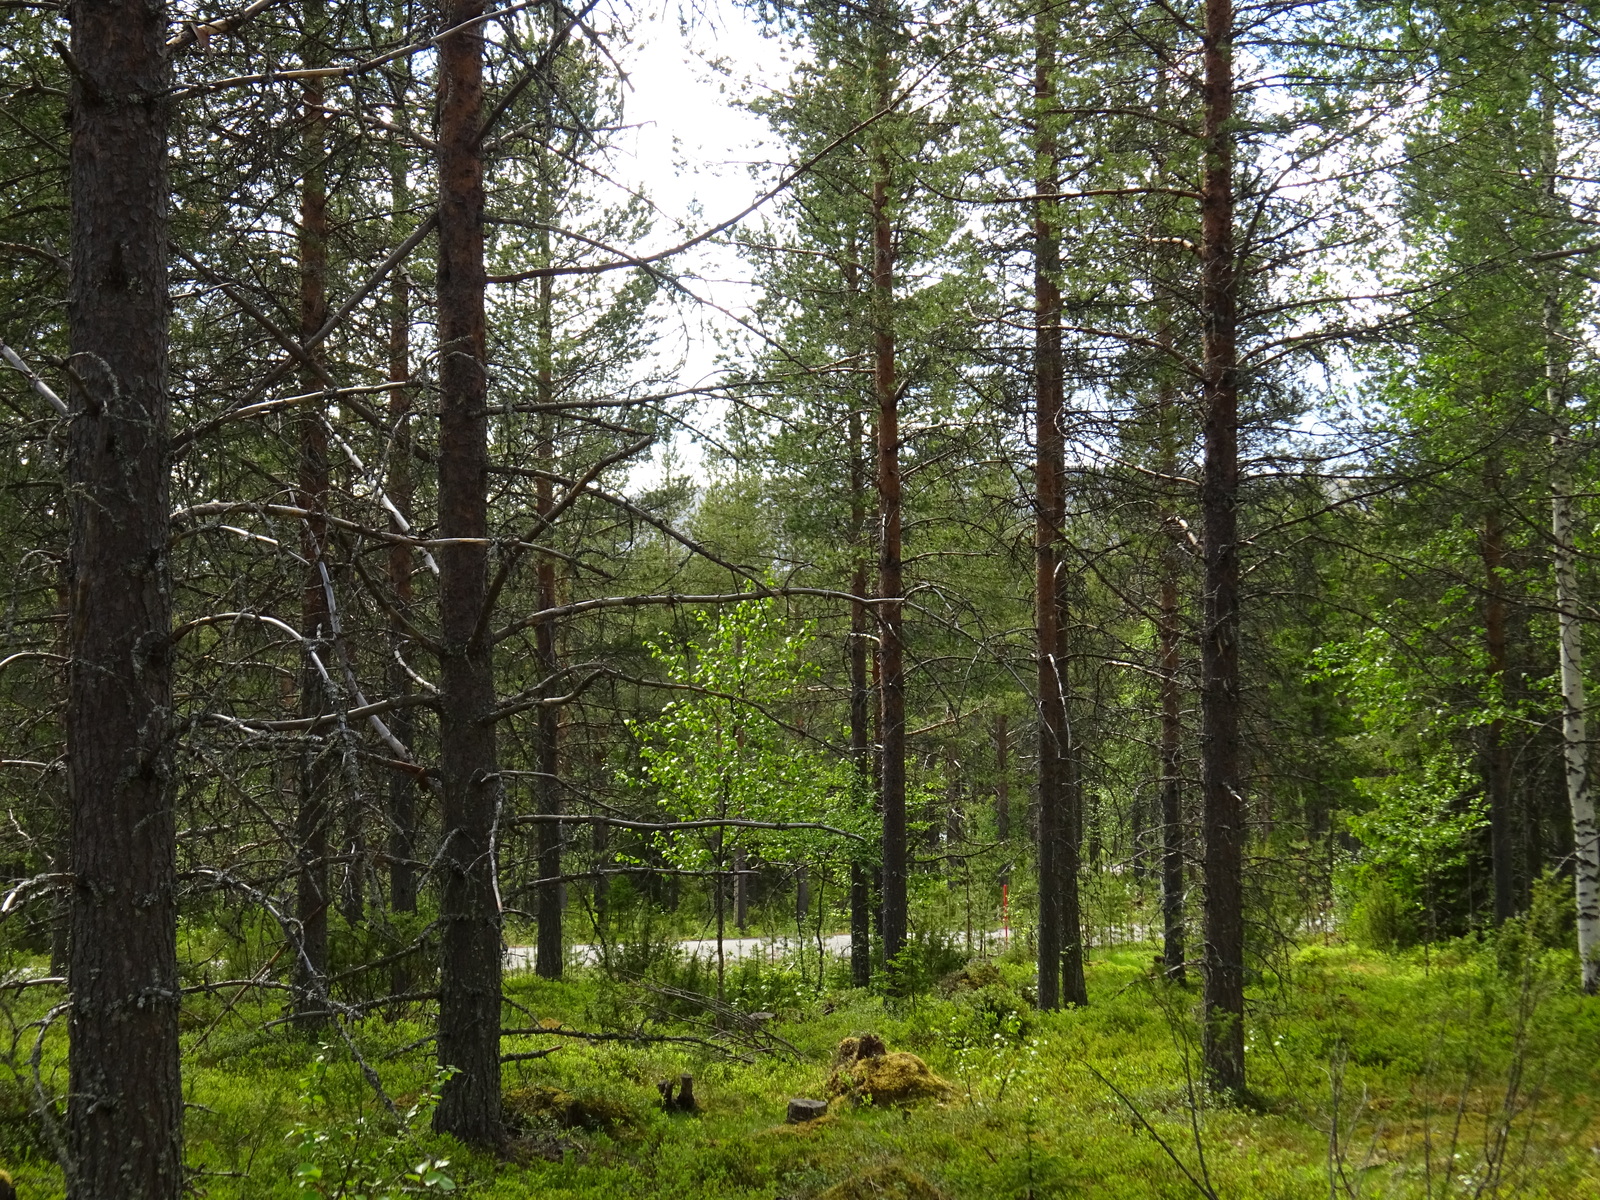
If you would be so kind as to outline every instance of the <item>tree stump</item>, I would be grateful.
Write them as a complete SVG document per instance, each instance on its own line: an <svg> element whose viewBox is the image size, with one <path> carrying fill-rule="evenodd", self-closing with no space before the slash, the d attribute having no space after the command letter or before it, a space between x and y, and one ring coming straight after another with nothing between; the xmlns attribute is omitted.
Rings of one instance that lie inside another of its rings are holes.
<svg viewBox="0 0 1600 1200"><path fill-rule="evenodd" d="M814 1120L826 1115L827 1111L827 1102L823 1100L800 1098L791 1098L788 1102L786 1122L793 1124Z"/></svg>
<svg viewBox="0 0 1600 1200"><path fill-rule="evenodd" d="M693 1113L697 1111L697 1105L693 1091L693 1080L692 1075L685 1073L680 1076L679 1090L674 1106L680 1111Z"/></svg>

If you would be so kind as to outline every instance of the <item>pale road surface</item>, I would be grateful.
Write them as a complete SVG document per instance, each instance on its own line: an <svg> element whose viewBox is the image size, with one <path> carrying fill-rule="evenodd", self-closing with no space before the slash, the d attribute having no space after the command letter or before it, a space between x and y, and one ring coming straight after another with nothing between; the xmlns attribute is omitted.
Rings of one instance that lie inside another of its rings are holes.
<svg viewBox="0 0 1600 1200"><path fill-rule="evenodd" d="M813 955L817 952L817 939L745 937L723 939L724 959L729 962L757 958L771 962L787 956L800 948ZM534 946L511 946L505 951L505 965L508 970L532 970L535 964L536 950ZM678 949L686 956L714 960L717 953L717 941L713 938L687 940L676 943ZM568 947L567 962L574 965L592 965L599 960L600 947L590 944L578 944ZM848 958L850 947L850 934L843 933L823 937L822 942L826 954L833 958ZM992 943L1004 941L1002 931L992 931L988 936Z"/></svg>

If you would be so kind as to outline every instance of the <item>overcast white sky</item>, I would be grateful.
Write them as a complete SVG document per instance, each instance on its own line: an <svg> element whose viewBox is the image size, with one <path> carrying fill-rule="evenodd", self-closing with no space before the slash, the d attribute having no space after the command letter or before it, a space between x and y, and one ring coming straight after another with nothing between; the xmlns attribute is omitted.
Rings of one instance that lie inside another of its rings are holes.
<svg viewBox="0 0 1600 1200"><path fill-rule="evenodd" d="M786 157L769 139L764 121L730 101L750 88L775 87L787 76L788 60L779 42L765 38L744 8L730 0L694 0L694 13L676 0L659 0L638 10L632 41L618 56L630 80L624 117L636 126L623 140L619 174L651 198L661 213L652 246L670 245L743 209L761 192L772 171L753 177L749 165ZM708 245L676 261L676 269L694 274L693 291L736 312L750 303L751 289L741 281L747 270L735 252ZM713 329L729 331L734 327L713 309L703 308L674 320L671 353L685 355L679 384L692 387L713 375L716 349L710 341ZM682 436L673 444L681 467L698 472L701 458L691 440ZM634 471L629 488L647 486L658 477L663 447L658 447L654 465ZM715 422L718 413L705 410L700 421Z"/></svg>

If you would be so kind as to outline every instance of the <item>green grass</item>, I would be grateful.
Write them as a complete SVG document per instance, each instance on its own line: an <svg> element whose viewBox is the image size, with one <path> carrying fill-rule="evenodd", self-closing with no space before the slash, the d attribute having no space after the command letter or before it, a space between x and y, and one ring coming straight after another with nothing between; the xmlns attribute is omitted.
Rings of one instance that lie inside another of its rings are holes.
<svg viewBox="0 0 1600 1200"><path fill-rule="evenodd" d="M346 1031L409 1123L390 1117L336 1033L320 1048L277 1024L277 1007L224 1009L224 997L198 997L185 1007L187 1150L197 1192L213 1198L437 1192L412 1169L438 1160L459 1194L493 1198L809 1198L873 1166L898 1164L924 1177L946 1197L997 1200L1028 1197L1173 1198L1202 1195L1149 1130L1223 1200L1492 1195L1561 1198L1600 1195L1600 1002L1574 993L1571 956L1555 954L1508 969L1489 949L1463 944L1392 956L1339 947L1302 949L1253 991L1249 1061L1254 1093L1248 1106L1218 1108L1188 1089L1197 991L1171 988L1152 976L1149 949L1096 953L1091 964L1089 1009L1048 1015L1027 1010L1030 964L1006 960L972 979L982 986L893 1001L861 992L805 993L780 971L746 969L739 986L778 1001L778 1030L802 1055L737 1061L694 1046L566 1042L550 1057L506 1066L506 1089L541 1085L604 1101L619 1122L590 1129L534 1125L503 1156L470 1151L427 1130L428 1092L435 1083L423 1014L371 1019ZM911 1109L845 1107L819 1128L783 1126L787 1098L825 1095L833 1046L846 1035L869 1030L922 1057L957 1089L952 1104ZM28 1100L32 1087L28 1058L48 998L38 989L10 1002L17 1049L0 1090L0 1151L29 1200L61 1194L60 1175ZM595 974L553 985L522 974L508 979L508 1026L547 1020L591 1032L631 1018L635 998ZM704 1112L672 1116L660 1111L654 1082L691 1071ZM58 1097L66 1088L59 1023L45 1037L42 1084ZM540 1049L558 1038L507 1038L506 1053ZM1330 1133L1337 1096L1340 1130L1330 1186Z"/></svg>

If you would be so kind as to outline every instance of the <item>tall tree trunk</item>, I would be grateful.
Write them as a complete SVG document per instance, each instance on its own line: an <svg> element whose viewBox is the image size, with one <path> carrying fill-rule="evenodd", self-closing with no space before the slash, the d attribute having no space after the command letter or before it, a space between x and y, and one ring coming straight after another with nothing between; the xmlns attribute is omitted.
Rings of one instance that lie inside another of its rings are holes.
<svg viewBox="0 0 1600 1200"><path fill-rule="evenodd" d="M742 844L734 848L732 859L732 866L734 901L734 916L735 924L742 936L747 930L749 919L749 875L747 850Z"/></svg>
<svg viewBox="0 0 1600 1200"><path fill-rule="evenodd" d="M390 907L395 912L416 912L416 777L410 771L393 770L388 788ZM397 515L390 516L389 530L398 536L408 533L414 514L412 399L408 385L390 389L388 414L393 441L389 456L386 489ZM397 613L390 623L389 695L403 700L411 694L413 683L400 658L408 647L408 637L398 617L409 616L414 597L415 549L399 540L388 547L388 575ZM388 381L397 384L410 384L410 277L403 268L397 268L391 284ZM397 215L409 206L405 157L398 147L391 159L391 181L394 207ZM401 744L413 748L416 731L412 709L400 706L389 716L390 729ZM404 990L407 975L397 968L396 991Z"/></svg>
<svg viewBox="0 0 1600 1200"><path fill-rule="evenodd" d="M1163 961L1167 978L1179 984L1185 981L1185 910L1184 827L1182 805L1181 751L1182 739L1179 643L1181 634L1178 601L1177 558L1179 551L1175 537L1164 552L1158 602L1158 622L1161 722L1160 749L1160 806L1162 837L1161 902L1163 921Z"/></svg>
<svg viewBox="0 0 1600 1200"><path fill-rule="evenodd" d="M70 854L71 798L70 779L52 773L50 824L44 841L48 855L48 868L52 873L66 875L70 873ZM59 887L52 892L50 904L50 956L49 975L64 978L70 969L71 889ZM58 565L56 590L57 610L60 619L54 649L63 664L72 662L72 648L70 637L71 591L70 562L64 560Z"/></svg>
<svg viewBox="0 0 1600 1200"><path fill-rule="evenodd" d="M1589 703L1584 692L1584 628L1578 614L1578 553L1573 541L1573 436L1566 420L1566 356L1562 348L1562 309L1553 289L1544 306L1544 342L1546 358L1547 400L1550 407L1550 531L1555 552L1555 611L1562 638L1562 756L1566 764L1566 801L1573 812L1573 886L1578 902L1578 959L1582 964L1582 985L1587 995L1600 993L1600 830L1595 829L1594 779L1589 766Z"/></svg>
<svg viewBox="0 0 1600 1200"><path fill-rule="evenodd" d="M873 336L874 390L877 407L877 488L879 511L878 627L879 631L880 792L883 809L882 874L882 936L885 965L893 964L906 945L908 854L906 808L906 729L903 648L902 488L900 468L899 397L895 354L893 213L890 204L891 170L888 146L881 131L877 132L872 166L871 211L873 234L873 268L870 292ZM873 65L875 99L880 111L888 109L893 97L888 47L879 45ZM887 39L887 15L875 5L874 18L878 38Z"/></svg>
<svg viewBox="0 0 1600 1200"><path fill-rule="evenodd" d="M487 410L483 168L479 136L483 113L483 0L451 0L445 11L444 27L458 29L440 42L438 298L440 412L438 470L440 553L442 853L442 940L438 1062L456 1072L446 1081L434 1119L435 1129L481 1145L497 1142L502 1136L500 1087L501 921L494 872L493 844L500 791L494 727L495 684L487 602Z"/></svg>
<svg viewBox="0 0 1600 1200"><path fill-rule="evenodd" d="M996 774L995 797L997 839L1002 842L1009 842L1011 838L1011 810L1009 790L1009 735L1007 717L1003 712L995 717ZM1010 875L1005 875L1001 881L1008 884Z"/></svg>
<svg viewBox="0 0 1600 1200"><path fill-rule="evenodd" d="M850 678L850 753L859 786L864 793L872 790L874 776L870 722L871 688L868 673L868 642L871 619L868 606L870 533L867 522L867 467L861 414L853 399L848 420L851 541L853 551L851 625L848 657ZM853 858L850 870L851 979L855 987L868 987L871 979L871 903L870 866ZM847 287L852 296L857 295L856 244L853 237L845 266Z"/></svg>
<svg viewBox="0 0 1600 1200"><path fill-rule="evenodd" d="M563 826L551 820L538 825L540 883L536 896L538 937L535 971L544 979L560 979L564 966L562 859ZM554 400L553 369L553 280L540 279L538 388L541 407L537 458L544 472L554 471L554 413L547 408ZM560 712L553 706L541 706L537 711L537 807L540 814L558 815L562 808L559 774ZM552 679L558 669L555 620L547 617L535 626L536 655L543 678ZM542 555L537 564L537 601L541 611L556 605L556 575L554 559ZM546 519L554 506L553 483L546 473L536 480L536 513ZM551 259L548 229L539 232L541 259L547 265ZM541 209L550 208L541 196Z"/></svg>
<svg viewBox="0 0 1600 1200"><path fill-rule="evenodd" d="M70 996L67 1117L68 1195L73 1200L177 1200L183 1191L173 797L167 361L168 88L166 7L157 0L75 0L70 9L74 77L69 98L71 259L68 314L72 372L67 492L71 516L67 741L70 766L70 858L73 889L68 977Z"/></svg>
<svg viewBox="0 0 1600 1200"><path fill-rule="evenodd" d="M1592 995L1600 991L1600 833L1596 820L1587 725L1586 683L1583 669L1582 632L1574 527L1576 517L1572 465L1575 449L1568 418L1568 359L1557 280L1550 280L1544 306L1545 361L1551 444L1549 483L1551 494L1553 561L1559 633L1559 670L1563 704L1563 753L1567 794L1572 822L1577 935L1583 991ZM1553 105L1547 103L1547 136L1549 143L1545 172L1547 198L1557 219L1571 217L1557 191L1557 162Z"/></svg>
<svg viewBox="0 0 1600 1200"><path fill-rule="evenodd" d="M851 692L850 709L851 757L863 790L870 790L873 776L869 710L870 696L867 668L868 613L866 604L859 599L852 602L850 665ZM850 876L850 916L852 981L855 987L868 987L871 977L871 906L870 868L858 860L852 860ZM868 584L867 566L863 560L856 566L852 580L852 595L864 597Z"/></svg>
<svg viewBox="0 0 1600 1200"><path fill-rule="evenodd" d="M412 771L394 769L387 780L389 901L392 913L414 913L417 907L416 842L417 778ZM389 530L399 536L407 532L414 513L411 429L412 405L409 387L400 386L389 392L389 420L393 433L386 488L398 516L391 516ZM410 643L398 616L409 616L414 599L412 578L415 567L414 548L398 540L388 547L388 576L398 617L392 619L389 638L391 655L387 670L389 695L403 700L411 695L413 683L401 660ZM410 379L410 278L402 268L397 270L391 287L389 382L404 384ZM401 706L388 718L392 734L407 749L415 746L416 727L412 709ZM400 959L391 971L391 990L398 995L411 989L414 963Z"/></svg>
<svg viewBox="0 0 1600 1200"><path fill-rule="evenodd" d="M1497 925L1516 915L1518 907L1515 855L1515 823L1511 763L1504 718L1495 715L1486 726L1484 744L1484 776L1489 808L1494 919ZM1500 471L1492 459L1486 471L1486 494L1492 499L1485 512L1482 553L1485 576L1485 635L1487 656L1495 704L1503 703L1509 679L1508 618L1502 573L1505 556L1504 524L1493 498L1499 494Z"/></svg>
<svg viewBox="0 0 1600 1200"><path fill-rule="evenodd" d="M603 824L596 824L593 829L591 842L594 867L593 886L593 907L595 923L603 928L606 924L609 912L609 877L606 873L610 860L608 849L608 827Z"/></svg>
<svg viewBox="0 0 1600 1200"><path fill-rule="evenodd" d="M1183 528L1177 513L1169 505L1162 514L1163 549L1159 577L1157 624L1160 709L1160 751L1161 903L1163 922L1163 960L1166 977L1176 984L1186 981L1185 883L1182 754L1181 614L1179 604L1179 579L1183 561ZM1157 413L1160 472L1166 481L1177 477L1176 411L1173 382L1164 365L1158 385ZM1170 328L1163 328L1158 340L1170 345Z"/></svg>
<svg viewBox="0 0 1600 1200"><path fill-rule="evenodd" d="M324 738L314 729L307 733L301 745L296 823L297 882L296 915L301 940L292 970L295 1023L303 1029L313 1030L327 1018L325 996L328 956L330 769ZM332 621L325 578L329 478L328 441L323 402L309 402L300 407L296 422L298 439L297 504L311 515L302 520L302 552L307 568L302 588L301 631L306 640L301 667L301 716L314 718L329 711L329 686L322 674L331 664ZM328 218L325 185L324 90L321 78L308 78L303 86L301 146L303 171L298 239L301 337L308 342L326 320ZM326 64L326 12L323 0L303 0L301 63L310 70ZM326 386L319 360L302 370L302 387L309 392ZM311 351L315 361L321 358L320 347Z"/></svg>
<svg viewBox="0 0 1600 1200"><path fill-rule="evenodd" d="M411 278L403 263L396 268L391 282L388 382L401 385L390 389L388 417L392 435L386 487L393 510L388 527L394 535L410 535L414 516L413 403L410 385ZM418 778L412 771L394 770L389 776L388 793L390 911L413 914L417 907L416 839ZM389 546L387 569L396 611L390 622L390 659L387 670L389 695L404 700L410 696L414 685L402 659L410 644L402 618L411 618L416 553L412 546L396 541ZM408 178L409 154L398 137L390 145L389 164L394 241L401 243L412 200ZM403 706L393 711L389 725L397 741L415 753L416 725L413 710ZM391 990L398 995L410 990L415 964L404 959L395 963L391 975ZM409 129L409 71L400 76L395 116L402 129ZM394 14L397 27L404 22L404 12L398 5Z"/></svg>
<svg viewBox="0 0 1600 1200"><path fill-rule="evenodd" d="M1203 630L1201 640L1201 762L1205 876L1203 1068L1208 1085L1218 1092L1237 1095L1245 1088L1244 1029L1244 941L1242 872L1245 812L1241 772L1239 635L1240 577L1237 511L1240 473L1238 452L1239 384L1233 179L1234 135L1231 128L1234 100L1232 63L1233 11L1231 0L1205 0L1203 130L1204 173L1201 198L1200 305L1203 336L1204 457L1201 488L1204 553Z"/></svg>
<svg viewBox="0 0 1600 1200"><path fill-rule="evenodd" d="M1052 9L1035 16L1035 183L1040 199L1035 202L1034 237L1036 466L1035 601L1037 680L1039 715L1038 762L1038 963L1038 1003L1042 1010L1087 1003L1077 899L1079 831L1072 804L1077 789L1067 706L1066 659L1064 649L1060 543L1065 519L1063 417L1064 397L1060 289L1060 241L1051 197L1059 192L1057 145L1046 114L1054 105L1057 62L1058 17Z"/></svg>

